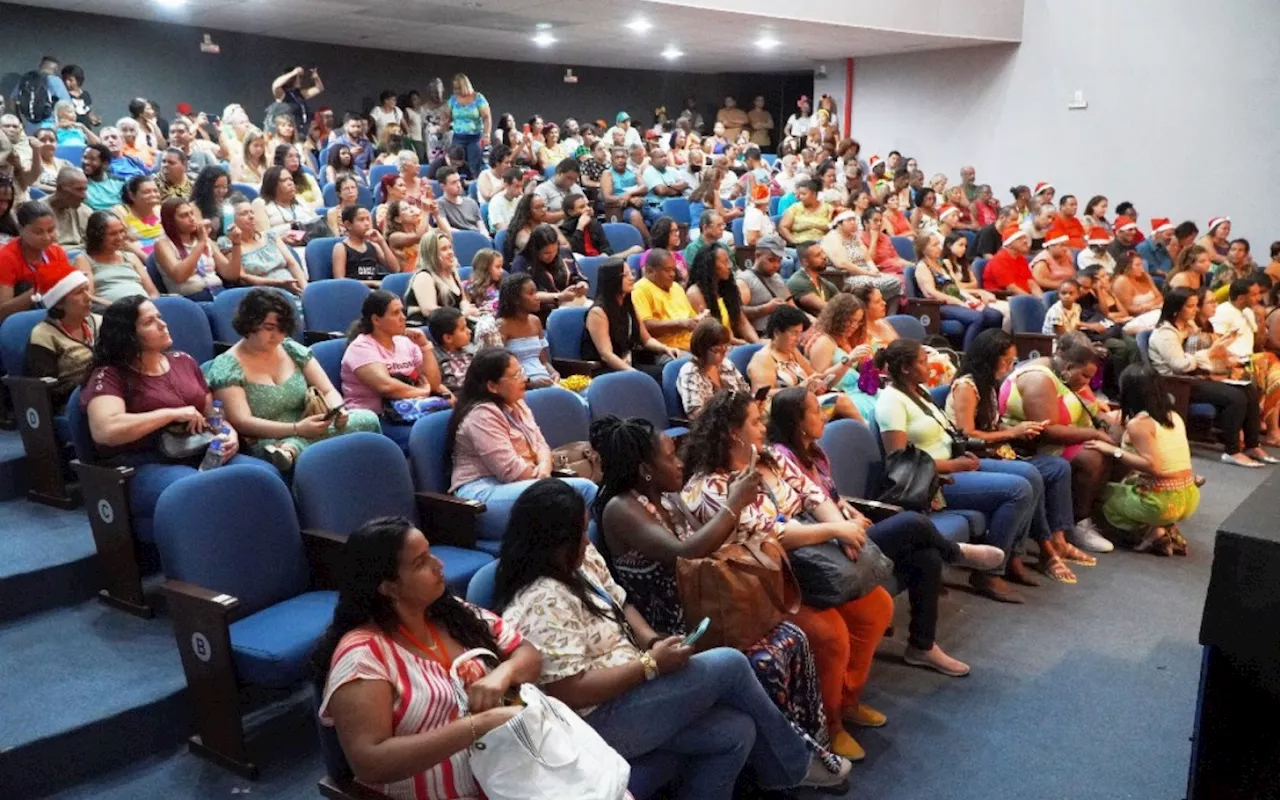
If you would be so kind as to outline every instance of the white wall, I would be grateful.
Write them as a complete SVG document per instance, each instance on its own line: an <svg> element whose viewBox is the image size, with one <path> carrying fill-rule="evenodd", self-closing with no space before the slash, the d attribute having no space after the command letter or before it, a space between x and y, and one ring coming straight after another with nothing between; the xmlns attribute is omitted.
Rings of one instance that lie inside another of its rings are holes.
<svg viewBox="0 0 1280 800"><path fill-rule="evenodd" d="M1214 4L1201 0L1026 0L1022 44L856 59L852 127L865 155L896 149L918 158L926 173L944 172L955 182L962 164L975 164L980 183L990 183L1002 202L1009 202L1008 186L1047 180L1084 201L1094 193L1106 194L1113 209L1122 199L1134 202L1145 224L1153 216L1195 220L1203 231L1208 217L1224 214L1233 218L1233 234L1250 238L1256 258L1265 262L1269 242L1280 238L1280 217L1275 206L1280 186L1280 4L1273 0L1235 0ZM1076 89L1083 90L1089 108L1080 112L1066 108Z"/></svg>

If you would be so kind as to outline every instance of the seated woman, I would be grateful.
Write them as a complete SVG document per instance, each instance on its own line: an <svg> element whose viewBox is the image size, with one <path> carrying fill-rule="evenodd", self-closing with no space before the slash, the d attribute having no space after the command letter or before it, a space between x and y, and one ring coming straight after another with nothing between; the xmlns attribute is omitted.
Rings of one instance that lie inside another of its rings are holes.
<svg viewBox="0 0 1280 800"><path fill-rule="evenodd" d="M270 166L266 152L268 143L265 134L256 129L251 129L245 136L243 146L239 151L230 153L230 171L233 182L246 184L255 187L261 186L265 174Z"/></svg>
<svg viewBox="0 0 1280 800"><path fill-rule="evenodd" d="M819 184L812 179L797 181L795 188L796 203L789 207L778 222L778 233L792 246L805 242L818 242L826 235L830 228L834 213L832 206L819 200L818 193L820 189Z"/></svg>
<svg viewBox="0 0 1280 800"><path fill-rule="evenodd" d="M1096 517L1103 531L1115 540L1140 552L1153 552L1159 555L1187 555L1187 543L1176 524L1191 517L1198 508L1200 495L1192 465L1184 421L1171 407L1169 395L1161 385L1160 376L1152 367L1134 364L1121 374L1119 401L1126 428L1120 445L1091 441L1085 446L1113 457L1128 473L1122 481L1109 483L1104 490L1102 505Z"/></svg>
<svg viewBox="0 0 1280 800"><path fill-rule="evenodd" d="M972 259L969 252L969 239L960 232L955 232L944 238L941 265L950 275L963 294L976 297L982 301L986 308L998 311L1002 316L1002 326L1007 332L1011 331L1011 323L1008 302L998 299L995 295L981 287L972 269Z"/></svg>
<svg viewBox="0 0 1280 800"><path fill-rule="evenodd" d="M769 185L765 182L754 182L750 190L749 203L745 209L742 234L744 245L755 246L761 239L777 235L777 229L769 213L769 207L772 197ZM656 243L663 240L657 236L656 229L650 235Z"/></svg>
<svg viewBox="0 0 1280 800"><path fill-rule="evenodd" d="M300 297L308 282L307 274L298 263L292 249L275 232L262 232L257 226L257 215L253 206L242 194L231 197L234 214L234 225L218 243L219 249L226 255L229 266L228 271L237 274L242 284L281 288ZM300 299L294 306L300 310Z"/></svg>
<svg viewBox="0 0 1280 800"><path fill-rule="evenodd" d="M92 313L91 283L84 273L66 264L54 261L42 265L35 275L35 285L46 311L44 319L32 329L26 348L26 377L48 379L54 382L48 387L50 403L55 414L61 412L74 388L84 383L92 365L101 322L100 316Z"/></svg>
<svg viewBox="0 0 1280 800"><path fill-rule="evenodd" d="M587 314L582 339L582 355L584 359L602 361L610 371L641 370L661 383L663 367L667 361L680 357L680 351L665 345L657 339L649 335L643 321L637 317L631 298L631 290L634 285L634 275L623 259L614 257L599 267L597 291L594 302Z"/></svg>
<svg viewBox="0 0 1280 800"><path fill-rule="evenodd" d="M743 311L741 297L733 275L728 251L720 245L699 250L690 269L687 297L696 314L706 314L716 319L731 333L731 345L758 341L758 337L751 322Z"/></svg>
<svg viewBox="0 0 1280 800"><path fill-rule="evenodd" d="M339 175L350 175L362 186L368 186L367 177L359 168L355 166L350 148L343 144L336 144L330 147L327 162L324 168L325 184L336 184Z"/></svg>
<svg viewBox="0 0 1280 800"><path fill-rule="evenodd" d="M681 367L677 377L677 388L685 414L690 419L695 418L714 394L721 391L749 392L749 385L732 361L726 358L731 338L727 329L716 320L708 317L701 320L692 331L690 343L691 360Z"/></svg>
<svg viewBox="0 0 1280 800"><path fill-rule="evenodd" d="M158 211L161 204L161 193L156 183L150 176L137 175L127 181L121 193L122 204L113 210L125 224L129 234L133 252L143 261L154 251L156 242L164 232Z"/></svg>
<svg viewBox="0 0 1280 800"><path fill-rule="evenodd" d="M1033 277L1038 285L1045 290L1057 290L1065 280L1075 279L1076 275L1076 268L1074 255L1069 246L1070 237L1066 229L1055 221L1048 229L1043 238L1043 248L1030 262ZM1043 205L1037 213L1038 218L1052 213L1053 205Z"/></svg>
<svg viewBox="0 0 1280 800"><path fill-rule="evenodd" d="M343 356L340 375L343 397L350 410L361 409L368 410L392 423L412 422L422 415L446 408L453 402L452 394L441 384L441 374L431 343L420 329L406 327L403 302L389 292L377 290L370 293L362 303L361 316L353 325L348 335L349 344Z"/></svg>
<svg viewBox="0 0 1280 800"><path fill-rule="evenodd" d="M689 195L690 204L701 205L707 211L712 211L721 217L727 226L735 219L744 215L745 210L725 201L726 197L722 193L727 175L732 182L732 174L722 162L703 167L700 172L700 179ZM694 217L695 223L701 218L700 214Z"/></svg>
<svg viewBox="0 0 1280 800"><path fill-rule="evenodd" d="M300 199L293 176L282 167L270 167L264 175L260 196L252 203L255 213L257 229L279 238L286 245L300 247L304 245L313 226L320 219L314 210Z"/></svg>
<svg viewBox="0 0 1280 800"><path fill-rule="evenodd" d="M758 403L747 393L719 392L708 401L685 440L682 455L689 478L681 497L700 524L707 524L729 504L730 482L742 471L759 471L761 487L740 515L730 542L739 543L753 537L768 537L789 550L834 539L856 552L865 544L865 528L861 523L845 519L836 505L790 461L766 446L764 417ZM862 597L823 611L806 605L788 619L803 631L811 642L834 753L859 761L866 753L844 728L843 719L867 728L884 724L885 716L859 701L869 675L873 653L892 616L893 600L881 586Z"/></svg>
<svg viewBox="0 0 1280 800"><path fill-rule="evenodd" d="M399 176L404 183L404 199L414 204L425 208L429 202L435 199L430 182L420 176L420 161L416 152L410 149L398 150L393 161L397 166Z"/></svg>
<svg viewBox="0 0 1280 800"><path fill-rule="evenodd" d="M332 255L332 273L334 278L340 279L350 277L374 289L379 287L382 278L389 274L401 272L401 266L383 236L373 225L372 216L368 210L358 205L352 205L342 209L341 223L347 235L343 240L334 244Z"/></svg>
<svg viewBox="0 0 1280 800"><path fill-rule="evenodd" d="M900 274L905 270L907 262L898 255L891 238L895 235L910 235L910 229L904 234L894 234L887 218L877 206L871 206L864 213L862 219L862 232L859 236L868 259L882 272Z"/></svg>
<svg viewBox="0 0 1280 800"><path fill-rule="evenodd" d="M1114 298L1124 313L1134 317L1160 309L1163 305L1163 295L1146 270L1142 257L1134 251L1129 251L1117 264L1113 286Z"/></svg>
<svg viewBox="0 0 1280 800"><path fill-rule="evenodd" d="M389 210L393 204L410 205L420 210L424 210L425 204L420 199L409 199L407 185L402 176L398 174L384 174L378 184L376 192L378 203L374 210L375 223L381 228L387 224Z"/></svg>
<svg viewBox="0 0 1280 800"><path fill-rule="evenodd" d="M549 348L542 321L538 314L541 306L533 279L526 273L515 273L504 278L500 286L497 313L497 340L517 359L529 389L541 388L555 384L561 378L550 363Z"/></svg>
<svg viewBox="0 0 1280 800"><path fill-rule="evenodd" d="M243 238L234 224L225 237L229 244L227 253L215 246L208 236L208 227L201 218L194 204L179 197L166 199L161 208L161 221L165 236L155 244L155 260L167 293L179 294L195 301L209 301L224 288L224 281L232 281L241 278L242 268L239 253L242 249L235 241L243 242ZM252 230L252 219L248 223Z"/></svg>
<svg viewBox="0 0 1280 800"><path fill-rule="evenodd" d="M681 231L674 219L668 216L662 216L657 219L650 228L651 238L651 248L644 251L641 257L641 264L645 263L652 249L665 249L669 251L674 261L676 273L675 282L683 286L687 284L689 268L680 246Z"/></svg>
<svg viewBox="0 0 1280 800"><path fill-rule="evenodd" d="M359 207L359 184L355 177L348 173L344 173L339 175L335 185L335 191L337 198L337 204L326 211L325 218L331 230L337 235L344 235L346 232L342 217L343 212L348 208Z"/></svg>
<svg viewBox="0 0 1280 800"><path fill-rule="evenodd" d="M555 228L547 223L534 228L523 251L515 258L511 268L512 273L527 273L535 283L540 304L539 314L543 319L555 308L563 306L582 306L587 304L586 294L589 288L589 282L579 269L572 252L563 245Z"/></svg>
<svg viewBox="0 0 1280 800"><path fill-rule="evenodd" d="M450 237L439 231L431 231L422 238L414 273L405 297L409 323L416 326L424 325L429 314L438 307L458 308L466 317L477 317L477 311L466 296L457 271L457 262Z"/></svg>
<svg viewBox="0 0 1280 800"><path fill-rule="evenodd" d="M982 298L977 294L958 287L955 277L943 264L944 239L936 234L926 234L916 237L914 247L918 260L914 273L919 292L924 298L942 302L939 314L942 319L958 321L964 328L961 349L966 351L980 332L987 329L1002 327L1004 317L997 309L987 308Z"/></svg>
<svg viewBox="0 0 1280 800"><path fill-rule="evenodd" d="M1183 250L1179 255L1174 270L1170 272L1168 282L1168 289L1183 288L1194 291L1208 285L1209 274L1213 267L1212 255L1210 251L1198 245L1192 245Z"/></svg>
<svg viewBox="0 0 1280 800"><path fill-rule="evenodd" d="M1065 563L1093 566L1097 560L1066 541L1066 532L1075 526L1071 493L1071 466L1060 456L1042 454L1016 461L1015 442L1025 449L1046 427L1045 420L1029 420L1008 426L1000 419L997 394L1016 361L1016 350L1012 336L1002 331L990 330L979 335L965 356L947 399L945 413L952 425L967 437L984 442L992 459L1004 459L1003 471L1026 478L1036 495L1035 510L1029 535L1039 548L1039 570L1055 581L1072 585L1077 579Z"/></svg>
<svg viewBox="0 0 1280 800"><path fill-rule="evenodd" d="M821 241L822 249L831 265L848 274L843 285L850 288L865 285L873 285L879 289L888 302L896 303L896 299L902 295L902 283L897 276L885 274L869 259L859 236L857 212L845 209L832 220L831 229Z"/></svg>
<svg viewBox="0 0 1280 800"><path fill-rule="evenodd" d="M442 216L438 217L426 212L407 201L393 201L385 207L385 224L378 224L378 214L375 213L375 224L383 233L401 265L408 267L417 263L420 243L423 237L433 230L448 234L450 230L447 222Z"/></svg>
<svg viewBox="0 0 1280 800"><path fill-rule="evenodd" d="M341 394L335 389L309 349L289 338L295 331L297 322L293 306L277 292L261 288L251 290L241 301L231 325L243 338L227 351L216 357L207 369L207 380L217 399L223 403L227 419L244 436L252 454L270 461L281 473L290 473L299 454L311 443L350 431L382 432L376 413L366 410L345 411ZM316 388L333 414L316 411L308 415L308 388Z"/></svg>
<svg viewBox="0 0 1280 800"><path fill-rule="evenodd" d="M541 195L529 193L521 196L513 212L512 217L506 229L502 249L505 262L510 266L510 271L517 271L515 264L518 256L526 252L530 238L535 228L546 223L547 212L546 199Z"/></svg>
<svg viewBox="0 0 1280 800"><path fill-rule="evenodd" d="M839 293L828 302L814 324L814 334L808 345L808 357L811 367L818 372L824 372L842 363L848 363L848 371L830 387L850 397L864 421L874 419L875 395L864 391L859 370L870 365L876 349L865 340L866 313L864 304L852 294ZM866 388L878 391L878 378L875 386Z"/></svg>
<svg viewBox="0 0 1280 800"><path fill-rule="evenodd" d="M572 490L554 480L537 481L513 506L509 533L503 540L495 590L496 604L503 609L503 619L545 653L538 681L548 693L574 708L621 756L634 761L656 751L690 757L678 777L682 794L696 798L731 799L739 771L749 762L759 785L770 790L794 786L837 786L849 772L849 763L836 758L833 773L809 747L754 677L752 666L745 655L729 648L716 648L697 654L676 635L660 635L629 600L628 593L615 582L599 552L586 538L585 504Z"/></svg>
<svg viewBox="0 0 1280 800"><path fill-rule="evenodd" d="M684 636L689 629L677 589L676 564L680 558L702 558L713 554L734 532L742 512L759 492L760 473L746 473L731 484L725 509L696 530L692 515L678 494L683 487L683 468L671 439L641 419L622 420L609 416L592 424L591 443L601 459L603 479L591 512L601 534L601 554L612 567L611 572L641 616L666 634ZM829 731L808 639L796 625L783 621L768 632L760 642L744 650L755 671L756 677L778 707L822 756L827 752L813 745L827 743Z"/></svg>
<svg viewBox="0 0 1280 800"><path fill-rule="evenodd" d="M531 410L524 401L526 381L516 357L501 348L485 348L476 353L466 374L449 425L445 462L452 465L450 493L486 504L486 511L478 518L478 548L495 554L507 530L513 507L522 493L539 479L552 477L551 450L541 432ZM589 480L577 477L562 478L589 504L594 498L598 487ZM581 508L577 519L585 520Z"/></svg>
<svg viewBox="0 0 1280 800"><path fill-rule="evenodd" d="M941 486L940 497L933 498L932 509L944 507L982 512L989 521L983 540L1005 552L1005 563L990 571L972 571L968 583L980 594L1003 603L1023 603L1023 598L1005 580L1028 586L1039 585L1017 556L1017 548L1029 531L1035 513L1034 490L1024 477L1003 473L1005 462L997 459L979 459L971 453L956 451L956 436L942 411L935 406L924 387L928 366L927 355L918 341L898 339L877 353L875 364L887 374L890 383L877 394L876 419L886 457L912 444L933 458L939 475L952 479Z"/></svg>
<svg viewBox="0 0 1280 800"><path fill-rule="evenodd" d="M834 385L845 378L853 365L852 359L840 359L822 372L816 372L799 349L799 340L810 324L808 315L794 306L782 305L769 316L765 332L765 345L755 353L748 364L747 373L753 393L767 388L770 397L778 391L791 387L802 387L817 394L827 416L862 420L862 416L851 398L838 391L829 391Z"/></svg>
<svg viewBox="0 0 1280 800"><path fill-rule="evenodd" d="M920 192L917 206L911 211L910 220L913 233L915 237L939 235L938 195L933 189L927 188Z"/></svg>
<svg viewBox="0 0 1280 800"><path fill-rule="evenodd" d="M55 156L58 144L56 131L51 128L42 128L36 132L34 137L43 167L34 186L48 194L55 193L57 186L57 174L65 167L76 166L65 160Z"/></svg>
<svg viewBox="0 0 1280 800"><path fill-rule="evenodd" d="M220 166L210 166L202 169L195 179L192 187L191 200L196 206L203 220L210 224L210 238L216 240L225 234L225 229L230 223L230 215L227 201L231 191L230 175Z"/></svg>
<svg viewBox="0 0 1280 800"><path fill-rule="evenodd" d="M313 658L322 694L319 716L322 723L335 728L343 751L357 781L389 796L433 800L482 797L470 767L470 748L476 739L512 720L523 707L503 705L504 694L539 677L541 658L516 630L491 613L466 603L447 592L442 566L422 532L404 518L379 517L349 535L342 552L343 569L333 621ZM458 669L467 694L467 715L462 715L449 671L454 659L472 648L484 648L500 659L496 666L487 659L469 660ZM413 703L399 702L412 695Z"/></svg>
<svg viewBox="0 0 1280 800"><path fill-rule="evenodd" d="M913 229L911 223L904 210L899 195L891 193L885 198L883 213L883 226L879 224L873 227L867 227L867 212L878 206L869 206L863 213L863 231L879 230L884 232L887 236L911 236ZM876 248L870 248L873 252Z"/></svg>
<svg viewBox="0 0 1280 800"><path fill-rule="evenodd" d="M131 466L141 470L168 469L175 479L194 473L206 454L205 447L185 458L169 459L158 446L162 433L171 428L180 435L208 430L207 418L213 413L213 398L199 366L189 354L172 350L173 341L157 308L147 298L134 296L116 301L103 313L91 371L80 396L80 405L87 413L90 433L99 457L113 466ZM262 461L237 455L239 442L235 429L224 424L214 435L220 440L224 462L258 465L275 475L275 471ZM142 485L136 477L133 484Z"/></svg>
<svg viewBox="0 0 1280 800"><path fill-rule="evenodd" d="M85 231L85 251L75 258L73 265L85 275L89 282L89 292L95 309L102 309L119 299L132 296L156 297L160 294L148 274L144 265L128 247L128 235L124 224L119 218L107 211L97 211L90 216Z"/></svg>
<svg viewBox="0 0 1280 800"><path fill-rule="evenodd" d="M904 657L905 663L929 668L954 678L968 674L970 666L947 655L936 642L938 615L938 598L942 585L941 575L943 563L980 569L994 568L1004 562L1004 552L991 545L957 544L945 539L926 515L904 511L874 524L840 496L835 486L828 457L819 443L825 425L817 397L799 387L779 391L774 398L769 414L768 437L772 452L784 459L820 488L846 519L861 525L867 536L894 562L895 574L907 590L911 607L909 642Z"/></svg>
<svg viewBox="0 0 1280 800"><path fill-rule="evenodd" d="M1069 537L1078 547L1094 552L1110 552L1114 546L1099 534L1091 520L1097 498L1108 477L1108 466L1097 450L1085 449L1082 445L1091 440L1113 442L1113 413L1091 393L1090 385L1106 352L1098 348L1080 331L1059 336L1052 356L1024 362L1009 374L999 392L999 410L1006 423L1012 426L1024 421L1043 423L1034 451L1039 455L1061 456L1071 463L1073 514L1076 523Z"/></svg>
<svg viewBox="0 0 1280 800"><path fill-rule="evenodd" d="M473 258L471 276L464 284L464 296L475 308L479 317L496 317L500 283L506 274L501 253L488 247L478 250Z"/></svg>
<svg viewBox="0 0 1280 800"><path fill-rule="evenodd" d="M291 176L296 189L297 199L300 203L317 212L325 206L321 188L313 177L302 168L302 159L296 146L287 144L283 144L276 147L272 165L280 167Z"/></svg>

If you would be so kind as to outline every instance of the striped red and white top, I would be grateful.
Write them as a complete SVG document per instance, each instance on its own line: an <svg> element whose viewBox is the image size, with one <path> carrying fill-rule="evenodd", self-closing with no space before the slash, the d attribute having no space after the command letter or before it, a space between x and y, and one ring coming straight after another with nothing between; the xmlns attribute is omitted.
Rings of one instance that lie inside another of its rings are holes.
<svg viewBox="0 0 1280 800"><path fill-rule="evenodd" d="M354 680L376 680L388 682L393 688L393 730L395 735L412 735L441 726L458 718L459 710L447 670L434 660L417 654L395 643L391 636L373 625L352 630L341 639L333 657L319 714L322 724L333 726L333 720L327 713L329 700L337 689ZM371 786L396 800L484 800L485 796L472 775L468 751L464 750L413 778L391 784ZM468 604L489 626L504 655L510 655L523 641L516 629L490 612ZM481 670L460 670L467 686L483 675ZM482 663L472 660L468 666Z"/></svg>

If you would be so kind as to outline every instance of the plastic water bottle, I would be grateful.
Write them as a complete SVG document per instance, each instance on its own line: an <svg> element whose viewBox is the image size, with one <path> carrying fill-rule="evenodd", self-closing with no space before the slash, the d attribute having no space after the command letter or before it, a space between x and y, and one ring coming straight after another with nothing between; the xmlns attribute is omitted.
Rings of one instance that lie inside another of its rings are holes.
<svg viewBox="0 0 1280 800"><path fill-rule="evenodd" d="M207 471L221 466L223 461L221 452L222 440L218 438L214 438L210 443L207 451L199 467L199 472Z"/></svg>
<svg viewBox="0 0 1280 800"><path fill-rule="evenodd" d="M207 420L208 428L219 433L224 426L224 414L222 401L218 400L214 400L212 404L212 410Z"/></svg>

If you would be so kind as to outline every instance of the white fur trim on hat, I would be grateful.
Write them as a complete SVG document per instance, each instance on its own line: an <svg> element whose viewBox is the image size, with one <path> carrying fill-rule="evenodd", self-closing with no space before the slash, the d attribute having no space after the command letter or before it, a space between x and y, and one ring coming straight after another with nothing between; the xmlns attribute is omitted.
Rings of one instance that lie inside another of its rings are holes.
<svg viewBox="0 0 1280 800"><path fill-rule="evenodd" d="M42 295L42 301L45 308L52 308L73 291L80 286L88 284L88 278L78 269L70 272L62 278L51 288Z"/></svg>

